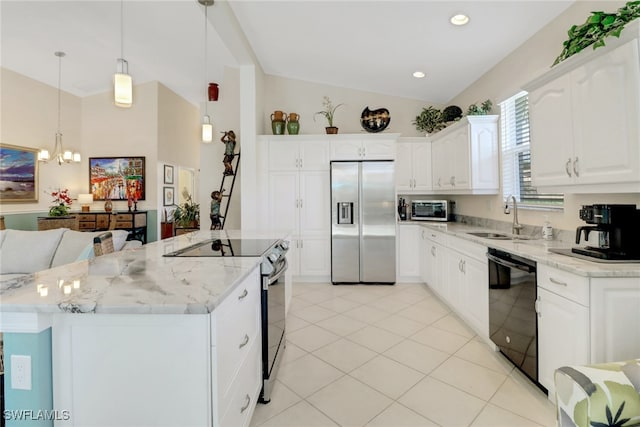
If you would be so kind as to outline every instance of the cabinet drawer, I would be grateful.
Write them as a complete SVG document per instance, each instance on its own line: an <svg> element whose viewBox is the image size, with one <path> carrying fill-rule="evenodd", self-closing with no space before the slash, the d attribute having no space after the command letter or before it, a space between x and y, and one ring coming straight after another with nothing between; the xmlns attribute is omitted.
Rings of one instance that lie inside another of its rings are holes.
<svg viewBox="0 0 640 427"><path fill-rule="evenodd" d="M120 221L116 220L115 227L116 229L123 228L132 228L133 226L133 222L131 221Z"/></svg>
<svg viewBox="0 0 640 427"><path fill-rule="evenodd" d="M101 229L105 229L109 228L109 215L96 215L96 219L95 222L96 228Z"/></svg>
<svg viewBox="0 0 640 427"><path fill-rule="evenodd" d="M589 307L589 279L586 277L578 276L568 272L543 265L538 265L537 276L537 285L549 291L585 306Z"/></svg>
<svg viewBox="0 0 640 427"><path fill-rule="evenodd" d="M94 221L80 221L78 224L79 230L94 230L96 227L96 222Z"/></svg>
<svg viewBox="0 0 640 427"><path fill-rule="evenodd" d="M216 310L215 325L212 329L214 336L212 340L216 348L214 350L217 355L216 365L218 369L217 383L219 392L222 397L228 393L234 379L253 344L261 342L260 289L256 273L256 279L249 281L245 280Z"/></svg>
<svg viewBox="0 0 640 427"><path fill-rule="evenodd" d="M444 243L446 239L447 236L443 233L434 230L428 227L424 226L422 226L422 235L424 239L434 242Z"/></svg>
<svg viewBox="0 0 640 427"><path fill-rule="evenodd" d="M234 379L228 394L220 397L218 408L220 408L220 426L248 426L254 410L258 393L261 387L262 374L260 342L253 342L248 356L244 361L237 375Z"/></svg>
<svg viewBox="0 0 640 427"><path fill-rule="evenodd" d="M487 263L487 259L486 255L487 251L487 247L483 245L460 238L451 236L448 236L448 246L453 249L461 253L477 260L485 264Z"/></svg>

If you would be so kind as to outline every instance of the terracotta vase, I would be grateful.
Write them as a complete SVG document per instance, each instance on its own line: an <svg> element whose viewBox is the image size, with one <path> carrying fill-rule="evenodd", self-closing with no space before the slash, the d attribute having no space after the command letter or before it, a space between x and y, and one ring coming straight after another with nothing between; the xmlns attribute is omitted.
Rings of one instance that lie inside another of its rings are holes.
<svg viewBox="0 0 640 427"><path fill-rule="evenodd" d="M271 120L274 121L286 121L287 119L286 114L282 111L277 110L272 113L271 116Z"/></svg>
<svg viewBox="0 0 640 427"><path fill-rule="evenodd" d="M111 212L113 207L112 202L110 199L107 199L105 202L104 208L105 212Z"/></svg>
<svg viewBox="0 0 640 427"><path fill-rule="evenodd" d="M208 100L211 101L216 101L218 100L219 92L219 88L217 83L209 83L208 90Z"/></svg>
<svg viewBox="0 0 640 427"><path fill-rule="evenodd" d="M333 126L331 127L325 127L326 133L327 134L338 134L338 127L333 127Z"/></svg>

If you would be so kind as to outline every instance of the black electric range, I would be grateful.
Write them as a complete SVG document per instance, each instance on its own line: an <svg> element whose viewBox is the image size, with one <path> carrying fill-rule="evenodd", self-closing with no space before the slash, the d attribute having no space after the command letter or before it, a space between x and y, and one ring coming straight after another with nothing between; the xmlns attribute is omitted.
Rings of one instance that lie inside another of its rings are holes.
<svg viewBox="0 0 640 427"><path fill-rule="evenodd" d="M275 239L208 239L164 255L166 257L260 257L275 246L280 241Z"/></svg>

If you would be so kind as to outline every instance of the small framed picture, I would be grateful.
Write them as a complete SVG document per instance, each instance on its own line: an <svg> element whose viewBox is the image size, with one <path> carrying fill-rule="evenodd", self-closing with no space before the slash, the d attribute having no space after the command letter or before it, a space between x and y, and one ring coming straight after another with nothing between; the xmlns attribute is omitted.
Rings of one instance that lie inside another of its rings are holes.
<svg viewBox="0 0 640 427"><path fill-rule="evenodd" d="M174 184L174 167L170 165L164 165L164 184Z"/></svg>
<svg viewBox="0 0 640 427"><path fill-rule="evenodd" d="M170 206L174 205L174 188L172 187L164 187L163 196L163 205L166 206Z"/></svg>

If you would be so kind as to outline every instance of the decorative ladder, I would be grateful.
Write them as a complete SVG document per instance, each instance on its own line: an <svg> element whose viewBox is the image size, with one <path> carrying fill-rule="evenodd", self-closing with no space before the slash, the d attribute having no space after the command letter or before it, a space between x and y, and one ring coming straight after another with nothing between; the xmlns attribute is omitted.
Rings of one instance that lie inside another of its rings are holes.
<svg viewBox="0 0 640 427"><path fill-rule="evenodd" d="M233 175L225 175L223 171L223 175L219 191L222 193L222 199L220 209L220 228L214 228L213 221L209 229L223 229L226 222L227 215L229 210L231 198L236 179L236 176L238 172L240 156L240 152L234 154L231 163L234 171ZM227 193L226 194L225 183L226 179L232 176L231 185ZM224 210L222 209L224 204Z"/></svg>

